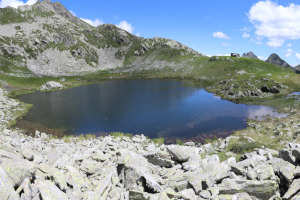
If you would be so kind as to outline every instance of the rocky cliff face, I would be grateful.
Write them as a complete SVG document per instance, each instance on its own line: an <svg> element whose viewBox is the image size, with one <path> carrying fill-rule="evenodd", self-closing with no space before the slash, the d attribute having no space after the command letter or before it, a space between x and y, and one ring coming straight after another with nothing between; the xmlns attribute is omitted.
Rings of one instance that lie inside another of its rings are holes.
<svg viewBox="0 0 300 200"><path fill-rule="evenodd" d="M241 56L243 57L248 58L258 59L258 57L252 52L247 52L249 53L245 53Z"/></svg>
<svg viewBox="0 0 300 200"><path fill-rule="evenodd" d="M265 61L270 63L273 64L278 65L283 67L292 69L292 67L286 62L280 58L277 54L273 53L274 54L271 54L267 60Z"/></svg>
<svg viewBox="0 0 300 200"><path fill-rule="evenodd" d="M299 65L295 67L294 70L296 73L300 74L300 65Z"/></svg>
<svg viewBox="0 0 300 200"><path fill-rule="evenodd" d="M50 0L38 1L38 2L31 6L22 6L17 9L7 7L0 10L0 71L7 74L27 76L31 74L38 75L58 76L67 75L75 75L96 72L100 70L116 69L120 70L129 71L149 69L160 69L167 66L175 69L186 67L188 61L184 60L177 62L173 59L187 55L196 56L202 56L201 54L173 40L161 38L146 39L138 37L129 33L110 24L106 24L95 28L84 22L70 13L63 5L58 2L52 3Z"/></svg>

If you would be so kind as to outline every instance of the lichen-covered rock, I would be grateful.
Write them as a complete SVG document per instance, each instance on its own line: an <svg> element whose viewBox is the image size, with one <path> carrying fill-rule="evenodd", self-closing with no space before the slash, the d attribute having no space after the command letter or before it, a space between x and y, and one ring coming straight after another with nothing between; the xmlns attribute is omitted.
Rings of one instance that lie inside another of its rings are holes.
<svg viewBox="0 0 300 200"><path fill-rule="evenodd" d="M43 200L67 200L69 199L67 195L58 188L53 182L49 181L39 181L38 186L39 184L41 196Z"/></svg>
<svg viewBox="0 0 300 200"><path fill-rule="evenodd" d="M14 189L14 185L10 178L4 169L0 166L0 199L11 200L16 200L20 199L19 196Z"/></svg>
<svg viewBox="0 0 300 200"><path fill-rule="evenodd" d="M36 168L35 164L26 160L20 160L22 159L16 160L11 160L5 159L1 164L1 165L11 179L14 186L16 187L20 186L24 179L28 177L32 177L33 176L35 172L37 167Z"/></svg>

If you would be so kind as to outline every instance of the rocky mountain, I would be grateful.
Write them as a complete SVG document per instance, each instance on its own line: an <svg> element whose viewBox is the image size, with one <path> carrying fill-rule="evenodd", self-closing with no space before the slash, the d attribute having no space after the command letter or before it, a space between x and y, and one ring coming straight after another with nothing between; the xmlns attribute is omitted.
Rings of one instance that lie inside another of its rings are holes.
<svg viewBox="0 0 300 200"><path fill-rule="evenodd" d="M280 58L277 54L273 53L274 54L271 54L267 60L266 61L266 62L277 65L287 68L293 69L287 62Z"/></svg>
<svg viewBox="0 0 300 200"><path fill-rule="evenodd" d="M258 58L254 53L250 51L251 52L245 53L241 56L243 57L248 58L258 59Z"/></svg>
<svg viewBox="0 0 300 200"><path fill-rule="evenodd" d="M184 45L172 40L158 37L147 39L141 38L127 32L111 24L105 24L97 27L93 27L73 15L59 2L52 3L51 0L37 1L33 6L21 6L17 9L9 7L0 9L0 72L6 74L22 76L43 75L51 76L74 75L96 72L102 70L117 69L121 71L131 71L151 69L161 69L165 67L171 67L175 70L188 66L189 59L180 59L183 57L199 57L203 55Z"/></svg>
<svg viewBox="0 0 300 200"><path fill-rule="evenodd" d="M300 65L299 65L295 67L294 70L296 73L300 74Z"/></svg>

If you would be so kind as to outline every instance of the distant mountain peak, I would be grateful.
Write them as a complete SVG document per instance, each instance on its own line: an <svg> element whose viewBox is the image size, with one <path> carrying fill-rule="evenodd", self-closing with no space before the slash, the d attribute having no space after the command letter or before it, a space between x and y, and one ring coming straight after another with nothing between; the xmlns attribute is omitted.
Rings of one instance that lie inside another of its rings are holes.
<svg viewBox="0 0 300 200"><path fill-rule="evenodd" d="M245 53L241 56L243 57L248 58L258 59L258 58L254 53L250 51L251 52Z"/></svg>
<svg viewBox="0 0 300 200"><path fill-rule="evenodd" d="M295 67L294 70L296 73L300 74L300 65L299 65Z"/></svg>
<svg viewBox="0 0 300 200"><path fill-rule="evenodd" d="M287 68L289 68L293 69L287 62L280 58L277 54L273 53L268 57L268 60L267 58L266 62L277 65Z"/></svg>

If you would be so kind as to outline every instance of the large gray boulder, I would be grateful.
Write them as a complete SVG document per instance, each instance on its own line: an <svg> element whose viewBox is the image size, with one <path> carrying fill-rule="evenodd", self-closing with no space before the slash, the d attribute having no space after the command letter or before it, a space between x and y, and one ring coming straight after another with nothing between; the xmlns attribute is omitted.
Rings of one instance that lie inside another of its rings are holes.
<svg viewBox="0 0 300 200"><path fill-rule="evenodd" d="M276 193L278 189L278 183L275 181L271 181L267 180L263 181L243 180L239 180L225 179L220 185L218 188L221 195L222 194L235 194L243 192L245 192L252 196L253 196L259 199L269 199L273 196L277 194Z"/></svg>
<svg viewBox="0 0 300 200"><path fill-rule="evenodd" d="M171 155L173 156L174 160L181 162L185 162L189 160L189 159L195 152L199 152L199 149L194 147L186 146L173 145L169 145L167 148Z"/></svg>
<svg viewBox="0 0 300 200"><path fill-rule="evenodd" d="M25 178L32 177L36 171L37 168L34 163L30 162L26 160L20 160L22 159L16 160L4 159L2 163L1 164L3 168L9 176L11 179L14 186L15 187L19 187Z"/></svg>
<svg viewBox="0 0 300 200"><path fill-rule="evenodd" d="M58 188L53 182L49 181L39 181L38 186L39 184L41 196L43 200L67 200L69 199L67 195Z"/></svg>
<svg viewBox="0 0 300 200"><path fill-rule="evenodd" d="M295 166L292 164L279 158L274 158L269 162L271 166L272 166L274 171L280 178L283 183L284 181L286 185L289 186L293 180L294 176Z"/></svg>
<svg viewBox="0 0 300 200"><path fill-rule="evenodd" d="M1 166L0 169L0 199L11 200L16 200L20 199L19 196L14 189L14 185L10 178L6 172Z"/></svg>
<svg viewBox="0 0 300 200"><path fill-rule="evenodd" d="M299 192L300 192L300 179L295 179L290 186L288 190L283 197L284 200L290 199Z"/></svg>
<svg viewBox="0 0 300 200"><path fill-rule="evenodd" d="M41 86L40 90L44 91L47 90L51 90L62 89L64 86L61 84L57 82L53 81L50 81Z"/></svg>

